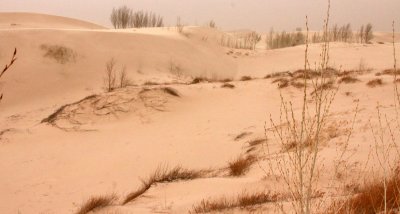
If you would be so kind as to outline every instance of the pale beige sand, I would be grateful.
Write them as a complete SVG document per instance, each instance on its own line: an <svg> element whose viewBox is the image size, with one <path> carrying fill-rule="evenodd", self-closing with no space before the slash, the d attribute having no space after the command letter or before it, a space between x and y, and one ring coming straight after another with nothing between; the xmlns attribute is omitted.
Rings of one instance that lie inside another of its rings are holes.
<svg viewBox="0 0 400 214"><path fill-rule="evenodd" d="M167 85L179 91L180 98L156 90L162 86L140 86L147 81L166 83L191 81L188 76L206 76L212 78L239 78L244 75L262 77L273 72L302 69L304 59L304 46L275 50L263 50L251 51L235 50L233 55L226 55L230 50L217 46L219 31L192 27L185 30L189 36L180 35L172 28L136 30L38 29L0 29L0 62L4 64L8 60L14 46L19 49L18 60L1 82L4 98L0 106L1 130L10 129L1 136L0 153L0 209L1 213L73 213L88 197L115 192L121 199L140 185L140 179L148 176L161 164L172 166L180 165L190 169L221 169L220 177L154 185L144 196L124 206L111 207L99 213L187 213L193 205L206 198L231 197L246 190L282 190L281 186L277 185L255 163L247 175L237 178L227 176L226 166L229 161L241 154L245 154L250 141L264 137L264 125L270 115L275 119L279 118L280 92L271 79L258 79L250 81L234 81L235 89L220 88L222 83L203 83L194 85L178 84ZM386 85L371 89L365 85L379 71L392 66L392 47L388 43L367 45L337 43L331 45L331 65L337 68L356 69L361 62L373 71L358 77L361 82L341 86L332 107L329 125L339 128L337 135L324 145L321 154L327 169L332 169L339 145L347 138L342 130L348 128L356 106L355 99L360 101L359 111L349 149L356 152L349 163L349 170L358 171L357 164L365 162L373 142L368 125L368 120L376 121L376 102L380 102L390 114L393 87L391 76L383 76ZM56 125L62 128L75 128L75 130L65 130L39 122L61 106L78 101L93 93L105 96L101 100L116 103L121 111L114 113L93 111L93 105L87 102L71 106L68 111L76 110L76 114L69 114ZM103 95L103 79L105 62L114 56L120 65L126 65L129 77L138 85ZM65 46L75 51L77 56L74 62L62 64L43 56L42 44ZM282 95L294 103L296 113L300 112L301 90L291 87L281 90ZM178 78L169 72L168 65L172 61L183 67L184 77ZM311 62L318 59L320 45L310 45ZM280 149L277 143L269 133L269 141L274 149ZM156 88L145 96L139 96L143 88ZM238 141L234 138L244 132L251 133ZM328 177L322 176L321 185L327 184ZM260 146L256 147L255 154L263 154ZM266 161L260 161L260 166L267 166ZM269 205L262 207L268 213ZM348 97L344 92L353 92ZM395 45L400 51L400 43ZM120 103L132 99L129 103ZM66 27L61 23L60 28Z"/></svg>

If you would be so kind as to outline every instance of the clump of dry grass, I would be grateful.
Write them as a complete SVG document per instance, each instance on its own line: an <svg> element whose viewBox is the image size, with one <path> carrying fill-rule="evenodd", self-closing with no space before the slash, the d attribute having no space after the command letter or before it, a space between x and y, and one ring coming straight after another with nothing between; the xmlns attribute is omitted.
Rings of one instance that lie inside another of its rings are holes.
<svg viewBox="0 0 400 214"><path fill-rule="evenodd" d="M44 44L39 47L44 51L45 51L44 56L44 57L48 57L53 59L57 61L58 63L63 64L70 62L74 62L76 57L76 53L70 48L58 45L48 45Z"/></svg>
<svg viewBox="0 0 400 214"><path fill-rule="evenodd" d="M339 201L335 201L328 209L327 213L343 214L348 213L364 213L366 214L383 213L384 209L385 200L384 195L384 185L381 179L377 179L360 188L358 194L347 199ZM400 207L400 176L398 173L394 173L386 182L386 204L388 213L399 213L395 211Z"/></svg>
<svg viewBox="0 0 400 214"><path fill-rule="evenodd" d="M266 203L275 202L278 200L278 195L276 194L262 192L254 193L247 193L245 192L239 195L238 195L236 199L228 199L224 197L214 200L202 200L198 205L194 205L190 213L203 213L218 212L222 212L225 210L237 208L247 208Z"/></svg>
<svg viewBox="0 0 400 214"><path fill-rule="evenodd" d="M131 202L146 192L153 184L157 183L161 183L172 182L182 180L190 180L202 177L206 174L206 171L202 170L197 170L199 171L185 169L179 166L176 167L171 169L169 169L166 167L158 167L154 173L150 175L147 179L143 180L142 179L142 184L138 189L133 192L132 192L126 196L122 204L124 205Z"/></svg>
<svg viewBox="0 0 400 214"><path fill-rule="evenodd" d="M340 83L347 83L345 84L350 83L355 83L360 81L360 80L354 77L350 76L345 76L341 77L338 81Z"/></svg>
<svg viewBox="0 0 400 214"><path fill-rule="evenodd" d="M289 72L291 71L285 71L283 72L277 72L270 74L267 75L263 78L266 79L273 78L277 78L291 76L293 75Z"/></svg>
<svg viewBox="0 0 400 214"><path fill-rule="evenodd" d="M148 86L159 85L159 83L151 81L147 81L142 85Z"/></svg>
<svg viewBox="0 0 400 214"><path fill-rule="evenodd" d="M241 81L247 81L252 80L252 77L248 76L242 76L240 80Z"/></svg>
<svg viewBox="0 0 400 214"><path fill-rule="evenodd" d="M291 82L291 86L292 86L296 88L304 88L305 85L304 82L302 82L293 81Z"/></svg>
<svg viewBox="0 0 400 214"><path fill-rule="evenodd" d="M225 83L220 87L224 88L228 88L232 89L235 88L235 85L229 83Z"/></svg>
<svg viewBox="0 0 400 214"><path fill-rule="evenodd" d="M324 82L326 83L321 83L311 94L311 95L315 95L317 92L321 91L325 91L333 89L334 83L331 79L330 81Z"/></svg>
<svg viewBox="0 0 400 214"><path fill-rule="evenodd" d="M274 80L273 79L272 83L278 83L278 88L285 88L289 86L289 80L285 78L279 78Z"/></svg>
<svg viewBox="0 0 400 214"><path fill-rule="evenodd" d="M192 84L197 84L203 82L207 82L208 80L206 78L202 77L197 77L193 79L191 83Z"/></svg>
<svg viewBox="0 0 400 214"><path fill-rule="evenodd" d="M92 197L83 204L82 205L76 213L77 214L85 214L104 208L108 206L112 206L117 199L116 195L114 194L106 196L104 196Z"/></svg>
<svg viewBox="0 0 400 214"><path fill-rule="evenodd" d="M238 135L233 139L236 141L237 141L251 134L251 132L242 132L242 133Z"/></svg>
<svg viewBox="0 0 400 214"><path fill-rule="evenodd" d="M173 88L169 87L165 87L161 89L166 93L176 97L180 97L180 96L177 90Z"/></svg>
<svg viewBox="0 0 400 214"><path fill-rule="evenodd" d="M383 83L382 79L378 78L376 79L370 80L367 84L367 86L371 87L375 87L378 86L383 85Z"/></svg>
<svg viewBox="0 0 400 214"><path fill-rule="evenodd" d="M395 75L400 75L400 69L396 69L396 73L394 70L395 69L386 69L381 72L376 73L376 76L387 75L393 75L397 74Z"/></svg>
<svg viewBox="0 0 400 214"><path fill-rule="evenodd" d="M240 156L228 163L229 175L232 176L241 176L245 174L250 168L250 166L254 163L256 158L254 156L250 155L249 155L246 157Z"/></svg>

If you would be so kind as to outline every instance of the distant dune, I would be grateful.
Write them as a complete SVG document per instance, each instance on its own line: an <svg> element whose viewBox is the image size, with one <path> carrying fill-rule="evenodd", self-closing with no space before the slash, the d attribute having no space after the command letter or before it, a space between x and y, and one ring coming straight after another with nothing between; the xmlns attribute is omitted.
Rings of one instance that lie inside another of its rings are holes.
<svg viewBox="0 0 400 214"><path fill-rule="evenodd" d="M59 16L31 13L13 12L7 13L0 13L0 29L9 28L46 28L69 29L106 29L105 27L92 23L76 19Z"/></svg>

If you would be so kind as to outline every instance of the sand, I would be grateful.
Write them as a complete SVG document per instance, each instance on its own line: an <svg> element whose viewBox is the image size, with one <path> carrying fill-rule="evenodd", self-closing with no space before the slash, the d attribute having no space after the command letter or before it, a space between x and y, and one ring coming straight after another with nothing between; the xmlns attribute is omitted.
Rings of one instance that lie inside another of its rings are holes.
<svg viewBox="0 0 400 214"><path fill-rule="evenodd" d="M272 79L263 79L265 75L283 71L293 71L303 68L305 46L300 46L274 50L259 48L255 51L231 50L218 45L218 38L223 32L202 27L186 27L184 35L178 33L174 28L113 30L85 22L59 17L35 14L3 13L0 17L0 62L6 64L14 47L18 48L18 59L16 63L0 82L4 98L0 105L0 130L7 130L0 136L0 169L2 173L0 180L0 213L74 213L84 201L93 196L115 193L122 200L126 195L140 186L142 178L146 178L160 165L172 167L179 165L189 169L211 169L218 173L217 177L205 178L153 185L142 197L124 206L112 206L98 213L187 213L194 205L207 198L234 197L243 191L268 190L282 190L262 169L267 166L267 161L261 159L245 176L231 178L227 170L228 162L239 156L248 154L263 155L262 149L259 145L249 152L249 143L264 137L264 125L270 126L269 118L278 119L280 108L280 94L294 103L296 115L300 110L302 90L291 87L278 90ZM346 138L345 130L350 127L359 100L359 110L349 148L354 154L348 164L349 170L358 171L357 163L363 163L368 157L369 149L374 142L368 127L369 119L376 123L376 102L383 106L388 115L392 116L393 87L392 76L380 76L385 84L372 89L365 84L370 80L376 78L375 74L393 66L392 47L388 41L390 33L380 33L378 38L385 38L385 44L353 44L331 43L331 67L344 70L364 68L369 71L356 77L361 81L353 84L342 84L332 105L328 126L336 128L337 134L324 145L321 154L328 168L332 168L340 146ZM104 93L105 64L112 58L116 59L118 71L124 66L133 85L110 93ZM73 51L70 59L63 63L46 56L46 47L61 46ZM193 77L203 77L219 80L230 78L235 89L221 88L222 82L187 84ZM40 122L65 104L69 104L52 124ZM320 44L311 44L310 49L310 62L318 61ZM266 134L273 148L280 147L270 132ZM178 91L179 97L164 92L164 87L170 87ZM243 75L255 78L249 81L238 81ZM269 205L259 207L263 212L271 212ZM171 71L171 65L180 67L180 72ZM234 140L241 133L249 133L242 138ZM153 81L156 85L142 85ZM353 177L349 176L344 182L350 181ZM321 183L325 182L327 178L323 176ZM396 42L396 48L400 49L400 44ZM88 96L97 95L78 102ZM17 26L7 26L15 22Z"/></svg>

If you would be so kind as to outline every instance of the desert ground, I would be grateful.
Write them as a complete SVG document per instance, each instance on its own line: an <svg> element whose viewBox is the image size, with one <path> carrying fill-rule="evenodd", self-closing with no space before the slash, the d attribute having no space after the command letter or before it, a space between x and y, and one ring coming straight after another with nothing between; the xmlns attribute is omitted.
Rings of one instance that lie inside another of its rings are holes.
<svg viewBox="0 0 400 214"><path fill-rule="evenodd" d="M182 33L171 27L115 30L75 19L31 13L0 13L0 66L6 65L17 47L17 60L0 81L3 98L0 104L0 213L76 213L91 198L99 196L114 196L113 203L92 212L102 213L196 213L195 207L204 200L230 199L244 193L262 192L279 195L277 200L250 206L240 206L215 211L230 213L277 213L278 207L291 210L282 174L273 171L272 154L286 153L273 131L271 119L278 123L282 112L281 97L291 103L295 117L301 117L304 87L290 83L285 87L283 78L289 80L304 67L306 45L270 50L265 49L265 42L259 42L255 50L232 49L219 45L219 38L226 33L218 29L199 26L185 26ZM383 70L393 69L393 47L400 51L399 34L395 34L394 47L391 32L375 32L375 38L368 44L334 42L329 44L329 67L335 70L332 86L336 95L333 100L322 133L324 139L319 146L318 191L324 200L320 209L328 208L332 200L354 194L367 178L381 179L383 169L375 136L379 129L378 105L386 125L396 118L393 75ZM137 197L124 203L127 195L136 190L157 170L161 173L173 168L188 172L187 178L168 179L153 183ZM125 87L105 92L105 79L106 65L112 58L118 71L125 68L129 84ZM309 44L308 55L311 69L319 63L322 44ZM249 168L237 176L229 165L240 157L249 160ZM395 149L383 150L385 161L393 163L396 158ZM51 54L51 50L62 47L66 53L61 59ZM398 139L400 133L395 128L386 139ZM357 80L341 81L346 71ZM378 78L377 84L366 84ZM311 97L312 87L306 93Z"/></svg>

